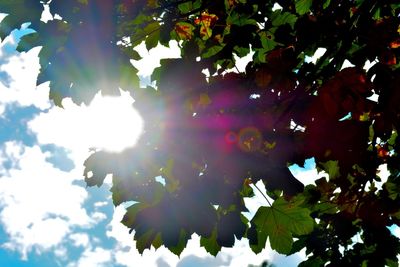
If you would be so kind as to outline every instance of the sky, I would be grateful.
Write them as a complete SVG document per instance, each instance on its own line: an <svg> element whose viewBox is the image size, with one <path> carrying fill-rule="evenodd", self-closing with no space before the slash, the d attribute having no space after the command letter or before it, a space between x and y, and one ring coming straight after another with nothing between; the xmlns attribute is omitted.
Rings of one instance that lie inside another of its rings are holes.
<svg viewBox="0 0 400 267"><path fill-rule="evenodd" d="M110 179L100 188L86 188L83 176L83 162L90 154L93 147L119 151L140 141L140 134L144 123L137 111L131 106L134 101L129 95L122 92L121 97L104 97L97 95L89 106L76 106L69 98L63 101L64 109L57 107L48 99L49 82L36 86L36 78L40 68L38 57L40 47L34 48L27 52L19 53L14 50L21 35L28 32L26 25L19 31L15 31L0 43L0 266L86 266L172 266L184 267L211 266L245 266L249 264L260 265L265 259L277 266L295 266L304 258L303 254L286 257L271 251L268 247L257 255L250 251L247 240L237 240L233 248L225 248L215 257L208 255L204 249L199 246L199 237L194 235L179 258L163 247L157 250L146 250L142 256L136 250L132 235L128 233L128 229L120 223L126 207L122 205L114 207L111 200ZM146 77L159 63L160 57L179 57L177 50L159 47L149 52L139 46L138 51L145 58L140 62L136 62L141 76ZM259 206L266 205L258 192L255 198L246 200L250 212L245 216L252 217Z"/></svg>

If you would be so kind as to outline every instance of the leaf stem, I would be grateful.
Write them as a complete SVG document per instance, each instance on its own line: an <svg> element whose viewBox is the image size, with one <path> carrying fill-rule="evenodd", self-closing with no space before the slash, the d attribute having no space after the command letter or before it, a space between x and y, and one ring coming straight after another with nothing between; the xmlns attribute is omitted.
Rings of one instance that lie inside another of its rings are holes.
<svg viewBox="0 0 400 267"><path fill-rule="evenodd" d="M267 202L270 207L272 208L272 204L271 203L266 196L255 183L253 183L254 187L258 190Z"/></svg>

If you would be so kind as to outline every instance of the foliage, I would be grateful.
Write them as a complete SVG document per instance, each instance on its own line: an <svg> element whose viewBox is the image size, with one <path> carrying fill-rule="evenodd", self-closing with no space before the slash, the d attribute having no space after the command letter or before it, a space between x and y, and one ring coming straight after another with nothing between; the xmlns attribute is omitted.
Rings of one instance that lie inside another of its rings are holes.
<svg viewBox="0 0 400 267"><path fill-rule="evenodd" d="M201 245L213 256L222 248L233 246L235 239L247 238L253 251L260 252L268 239L273 249L288 255L305 248L308 258L300 266L396 266L400 243L387 227L400 224L399 139L397 134L400 127L400 70L398 61L400 52L400 5L398 1L356 0L337 1L199 0L101 0L52 1L48 4L51 12L62 17L45 23L39 20L43 8L38 0L0 0L0 10L9 14L0 24L0 38L27 21L36 32L23 36L18 49L24 51L36 46L43 46L40 55L41 71L38 82L51 81L50 97L59 106L63 97L70 97L77 103L90 101L95 92L116 93L118 87L131 91L146 123L145 132L137 146L118 154L101 151L92 154L85 163L86 184L101 186L106 175L113 174L112 196L115 205L134 200L121 222L132 230L139 251L164 245L174 253L180 254L193 232L201 236ZM128 61L141 59L133 47L144 41L148 50L160 43L168 47L170 39L179 42L182 58L163 60L152 76L157 88L138 88L137 72ZM252 196L252 182L263 181L274 202L259 208L252 220L248 221L242 213L247 211L243 198ZM307 158L314 158L320 171L324 171L329 175L306 187L289 172L288 166L295 164L302 166ZM235 68L238 58L252 52L252 60L243 72L226 72ZM386 165L391 175L380 187L378 168ZM325 53L313 63L310 59L318 48L326 48ZM155 179L161 175L166 181L165 187ZM353 67L341 68L346 60L352 63ZM375 64L369 68L363 68L367 62ZM213 75L205 77L204 68Z"/></svg>

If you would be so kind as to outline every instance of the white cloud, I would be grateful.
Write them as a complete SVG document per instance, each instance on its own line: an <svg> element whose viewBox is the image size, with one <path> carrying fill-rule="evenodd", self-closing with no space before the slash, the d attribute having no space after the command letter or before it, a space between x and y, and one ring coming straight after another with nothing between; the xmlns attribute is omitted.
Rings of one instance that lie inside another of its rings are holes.
<svg viewBox="0 0 400 267"><path fill-rule="evenodd" d="M49 90L48 83L36 86L36 79L40 68L39 64L38 55L40 51L39 46L26 52L9 57L7 62L0 66L0 71L5 71L9 76L10 82L7 86L0 82L0 104L1 110L4 110L4 106L8 104L15 103L23 107L32 105L42 110L49 108L51 104L48 98Z"/></svg>
<svg viewBox="0 0 400 267"><path fill-rule="evenodd" d="M105 206L109 204L107 201L101 201L94 203L94 205L97 209L98 208Z"/></svg>
<svg viewBox="0 0 400 267"><path fill-rule="evenodd" d="M108 216L104 213L100 212L93 212L90 217L98 223L106 219L107 217Z"/></svg>
<svg viewBox="0 0 400 267"><path fill-rule="evenodd" d="M109 264L112 259L112 254L110 251L103 248L98 247L94 249L90 247L84 251L82 256L79 260L79 261L75 263L75 262L68 264L67 267L96 267L109 266Z"/></svg>
<svg viewBox="0 0 400 267"><path fill-rule="evenodd" d="M42 152L38 146L24 147L14 142L7 143L2 151L3 157L8 157L10 153L14 162L12 169L5 171L0 179L0 221L8 237L8 241L2 246L20 252L24 259L28 253L34 249L39 252L45 251L61 243L66 235L70 233L72 227L88 227L94 223L82 206L87 198L87 193L85 189L72 183L81 178L81 172L75 170L70 173L59 170L46 161L47 154Z"/></svg>
<svg viewBox="0 0 400 267"><path fill-rule="evenodd" d="M121 97L102 97L99 92L88 107L83 104L79 106L75 104L69 99L63 100L64 109L55 106L45 112L41 113L28 123L29 127L37 136L39 143L44 144L56 144L82 156L86 157L89 148L101 148L112 151L120 151L129 146L133 146L136 142L143 128L143 122L137 111L133 108L132 103L135 101L125 92L121 92ZM78 161L82 162L82 157Z"/></svg>
<svg viewBox="0 0 400 267"><path fill-rule="evenodd" d="M180 58L180 50L177 42L171 41L169 44L170 48L160 45L160 44L156 47L148 51L143 41L139 46L135 47L135 48L142 57L142 59L138 61L132 61L132 64L139 70L137 75L144 76L150 76L155 68L160 66L160 59L167 58Z"/></svg>
<svg viewBox="0 0 400 267"><path fill-rule="evenodd" d="M69 234L69 239L71 239L71 240L74 245L74 246L79 247L79 246L86 247L89 245L89 238L88 234L84 233L74 233L70 235Z"/></svg>

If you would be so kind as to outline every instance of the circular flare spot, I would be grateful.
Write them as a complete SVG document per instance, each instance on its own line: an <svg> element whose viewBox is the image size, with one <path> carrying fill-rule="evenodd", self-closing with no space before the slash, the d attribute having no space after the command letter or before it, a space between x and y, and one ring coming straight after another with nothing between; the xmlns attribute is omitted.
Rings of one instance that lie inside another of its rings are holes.
<svg viewBox="0 0 400 267"><path fill-rule="evenodd" d="M225 135L225 141L229 144L233 144L238 142L238 138L237 134L231 131L229 132Z"/></svg>
<svg viewBox="0 0 400 267"><path fill-rule="evenodd" d="M247 127L240 130L238 138L238 145L240 149L246 152L252 152L257 150L261 147L262 143L262 135L260 131L257 128L253 127Z"/></svg>

